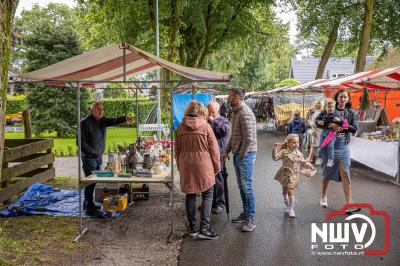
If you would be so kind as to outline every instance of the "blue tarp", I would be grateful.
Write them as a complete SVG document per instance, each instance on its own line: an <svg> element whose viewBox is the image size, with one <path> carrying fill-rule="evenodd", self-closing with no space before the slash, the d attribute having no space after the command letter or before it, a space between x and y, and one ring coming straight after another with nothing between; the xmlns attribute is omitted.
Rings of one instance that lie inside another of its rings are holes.
<svg viewBox="0 0 400 266"><path fill-rule="evenodd" d="M212 97L211 93L198 93L194 94L173 94L173 127L174 131L179 125L182 121L186 107L190 101L194 100L193 99L203 103L205 106L210 102L212 101Z"/></svg>
<svg viewBox="0 0 400 266"><path fill-rule="evenodd" d="M76 217L79 216L79 190L63 190L55 191L53 186L46 185L39 183L35 183L29 187L25 193L15 202L9 205L0 212L0 216L6 217L23 215L38 214L42 214L52 216L72 216Z"/></svg>
<svg viewBox="0 0 400 266"><path fill-rule="evenodd" d="M46 185L41 183L35 183L29 187L25 193L15 202L9 205L4 209L0 211L0 217L7 217L29 215L67 216L74 217L79 217L79 190L59 190L55 191L53 186ZM99 210L98 213L89 217L98 217L109 218L103 211ZM122 212L117 212L114 218L121 216ZM83 210L81 216L88 217ZM82 201L84 197L82 190Z"/></svg>

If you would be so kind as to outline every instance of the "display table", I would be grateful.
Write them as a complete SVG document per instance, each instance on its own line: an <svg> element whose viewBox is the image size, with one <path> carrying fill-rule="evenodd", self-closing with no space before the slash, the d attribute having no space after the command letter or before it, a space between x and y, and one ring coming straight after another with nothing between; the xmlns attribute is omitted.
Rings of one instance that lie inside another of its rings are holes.
<svg viewBox="0 0 400 266"><path fill-rule="evenodd" d="M81 183L85 184L96 183L150 183L162 183L168 186L171 182L171 169L170 167L166 167L164 173L160 175L154 175L151 177L138 177L134 176L130 177L120 177L116 176L112 177L97 177L95 174L82 178Z"/></svg>
<svg viewBox="0 0 400 266"><path fill-rule="evenodd" d="M389 175L395 177L398 170L398 161L397 157L399 145L397 141L390 142L386 142L370 140L357 137L352 137L349 144L351 159L361 163L371 168Z"/></svg>

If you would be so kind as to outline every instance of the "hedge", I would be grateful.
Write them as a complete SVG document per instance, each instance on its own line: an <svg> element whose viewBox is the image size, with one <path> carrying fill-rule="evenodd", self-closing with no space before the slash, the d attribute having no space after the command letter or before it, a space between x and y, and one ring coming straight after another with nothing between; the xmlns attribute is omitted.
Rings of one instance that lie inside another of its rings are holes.
<svg viewBox="0 0 400 266"><path fill-rule="evenodd" d="M127 114L131 115L136 117L136 102L134 98L105 98L103 100L105 111L105 117L116 117ZM12 114L16 113L21 112L25 109L26 103L24 94L19 96L7 96L7 103L6 114ZM156 102L142 99L138 100L139 110L139 123L144 123L149 112Z"/></svg>
<svg viewBox="0 0 400 266"><path fill-rule="evenodd" d="M25 109L26 106L25 95L20 95L18 96L7 96L6 113L7 114L13 114L21 112Z"/></svg>
<svg viewBox="0 0 400 266"><path fill-rule="evenodd" d="M124 115L129 114L136 118L136 102L134 98L104 98L103 101L105 112L105 117L115 117ZM156 102L154 101L142 100L138 100L139 117L139 123L144 123L149 113Z"/></svg>

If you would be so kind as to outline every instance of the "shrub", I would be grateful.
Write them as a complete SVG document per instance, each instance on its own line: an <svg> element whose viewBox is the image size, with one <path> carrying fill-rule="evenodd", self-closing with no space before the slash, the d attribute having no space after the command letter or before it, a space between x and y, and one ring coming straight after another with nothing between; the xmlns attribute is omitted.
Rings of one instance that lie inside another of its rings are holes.
<svg viewBox="0 0 400 266"><path fill-rule="evenodd" d="M105 117L116 117L129 114L135 117L136 111L136 102L134 98L114 98L116 99L104 98L103 102L105 110ZM138 102L139 115L138 118L140 123L144 123L147 116L153 106L154 106L155 102L141 99Z"/></svg>
<svg viewBox="0 0 400 266"><path fill-rule="evenodd" d="M18 113L24 111L24 110L26 106L25 95L21 95L17 96L7 96L6 113L7 114L13 114Z"/></svg>

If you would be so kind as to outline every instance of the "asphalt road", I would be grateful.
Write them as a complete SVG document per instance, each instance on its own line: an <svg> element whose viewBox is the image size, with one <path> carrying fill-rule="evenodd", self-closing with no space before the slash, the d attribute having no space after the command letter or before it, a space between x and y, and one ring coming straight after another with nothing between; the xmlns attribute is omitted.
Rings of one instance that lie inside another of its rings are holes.
<svg viewBox="0 0 400 266"><path fill-rule="evenodd" d="M311 254L311 223L319 223L327 222L326 216L330 211L342 209L344 202L344 198L341 183L331 183L328 192L329 207L325 209L319 208L320 188L320 173L312 178L302 177L299 188L296 192L296 201L295 209L297 217L293 219L283 216L283 204L279 183L272 178L282 163L273 161L271 157L271 150L273 143L282 141L284 136L277 133L258 131L258 150L255 171L254 183L256 198L257 229L250 233L241 233L239 225L228 222L226 214L212 215L212 226L219 235L218 240L194 240L189 237L185 237L178 265L327 265L400 265L400 187L386 181L390 177L358 164L352 164L353 196L355 202L372 204L376 210L386 211L390 217L390 249L386 255L364 256L332 255ZM231 160L228 164L231 213L231 217L237 216L241 210L241 201ZM379 217L374 220L376 227L376 236L373 246L375 250L383 247L384 237L384 220ZM368 210L364 209L359 213L368 214ZM335 221L341 221L342 217L337 217ZM336 244L334 251L340 251Z"/></svg>

